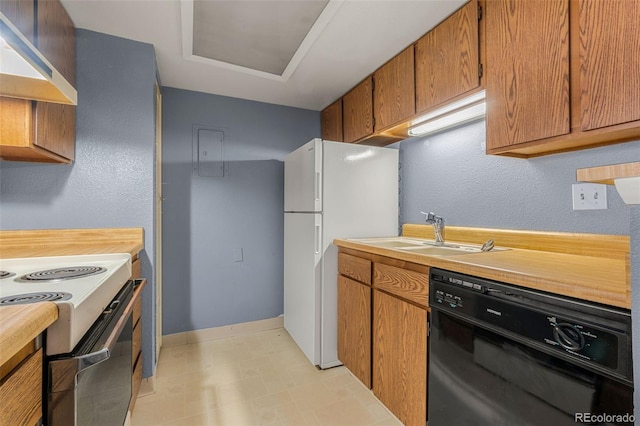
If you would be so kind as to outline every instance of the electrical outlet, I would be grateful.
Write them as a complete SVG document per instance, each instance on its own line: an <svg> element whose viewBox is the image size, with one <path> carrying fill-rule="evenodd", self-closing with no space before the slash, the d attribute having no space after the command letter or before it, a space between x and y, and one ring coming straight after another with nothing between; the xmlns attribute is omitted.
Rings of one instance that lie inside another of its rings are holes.
<svg viewBox="0 0 640 426"><path fill-rule="evenodd" d="M584 210L607 209L607 188L605 184L582 183L572 185L573 210Z"/></svg>

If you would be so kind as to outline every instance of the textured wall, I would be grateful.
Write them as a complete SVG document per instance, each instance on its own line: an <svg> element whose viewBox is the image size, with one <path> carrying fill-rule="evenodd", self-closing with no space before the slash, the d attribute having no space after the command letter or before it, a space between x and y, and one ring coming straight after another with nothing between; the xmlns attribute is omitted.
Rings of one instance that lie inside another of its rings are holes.
<svg viewBox="0 0 640 426"><path fill-rule="evenodd" d="M151 376L155 368L154 296L153 279L154 245L153 231L154 157L155 141L154 130L154 84L156 72L154 46L84 30L77 30L77 76L78 104L76 112L76 161L70 165L0 162L0 229L11 229L141 227L145 228L145 249L141 254L143 275L149 279L143 295L143 333L144 377Z"/></svg>
<svg viewBox="0 0 640 426"><path fill-rule="evenodd" d="M572 211L571 183L575 183L576 169L580 168L640 160L640 142L632 142L570 153L556 154L527 160L485 155L485 131L484 120L431 137L415 138L400 143L401 179L400 223L424 223L424 217L419 211L433 211L445 218L446 224L460 226L619 234L629 234L629 210L612 186L607 187L608 210Z"/></svg>
<svg viewBox="0 0 640 426"><path fill-rule="evenodd" d="M163 335L275 317L283 313L283 159L286 154L320 134L320 112L311 111L169 88L163 88ZM201 177L194 175L192 164L193 135L194 125L222 129L226 134L224 153L224 177ZM238 250L242 248L243 260L238 262Z"/></svg>
<svg viewBox="0 0 640 426"><path fill-rule="evenodd" d="M449 225L594 233L629 234L631 238L631 265L633 353L640 353L640 277L640 206L626 206L613 186L607 186L608 210L572 211L571 184L575 182L575 169L610 164L640 161L640 141L524 160L485 155L485 125L481 121L431 137L409 139L400 144L401 171L401 207L400 218L402 223L423 223L423 216L419 214L420 210L433 211L443 216ZM634 357L634 374L636 383L640 382L640 355ZM640 418L640 391L634 394L636 418Z"/></svg>

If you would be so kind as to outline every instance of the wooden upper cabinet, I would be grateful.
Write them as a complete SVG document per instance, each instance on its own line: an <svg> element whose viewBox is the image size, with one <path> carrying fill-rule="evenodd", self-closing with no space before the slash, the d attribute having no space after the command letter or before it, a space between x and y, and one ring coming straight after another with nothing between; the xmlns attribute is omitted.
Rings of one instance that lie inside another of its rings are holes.
<svg viewBox="0 0 640 426"><path fill-rule="evenodd" d="M40 51L63 76L75 87L76 83L76 53L75 30L74 24L59 0L39 0L37 12L38 20L38 31L37 44ZM75 106L49 103L37 102L35 110L36 130L35 145L48 150L70 160L75 158Z"/></svg>
<svg viewBox="0 0 640 426"><path fill-rule="evenodd" d="M322 111L321 116L321 129L322 139L343 142L343 129L342 118L343 114L342 109L342 97Z"/></svg>
<svg viewBox="0 0 640 426"><path fill-rule="evenodd" d="M419 113L441 104L480 86L479 67L480 63L479 46L478 0L472 0L416 42L415 47L415 84L416 112Z"/></svg>
<svg viewBox="0 0 640 426"><path fill-rule="evenodd" d="M375 123L375 131L380 130L409 118L415 114L415 90L414 67L414 47L412 45L385 64L374 73L374 91L373 100Z"/></svg>
<svg viewBox="0 0 640 426"><path fill-rule="evenodd" d="M37 15L37 48L47 59L65 78L74 88L76 84L75 65L76 51L75 38L75 28L73 23L62 4L59 0L38 0Z"/></svg>
<svg viewBox="0 0 640 426"><path fill-rule="evenodd" d="M344 142L353 142L372 134L374 129L373 122L372 76L369 76L363 81L342 97L343 119L343 130Z"/></svg>
<svg viewBox="0 0 640 426"><path fill-rule="evenodd" d="M585 131L640 120L640 37L640 2L636 0L582 0L579 7L580 59L580 95L581 129Z"/></svg>
<svg viewBox="0 0 640 426"><path fill-rule="evenodd" d="M31 43L35 45L35 2L31 0L0 0L0 10L16 27Z"/></svg>
<svg viewBox="0 0 640 426"><path fill-rule="evenodd" d="M569 0L555 1L536 1L492 0L486 2L487 98L487 150L570 133L569 42Z"/></svg>
<svg viewBox="0 0 640 426"><path fill-rule="evenodd" d="M75 156L75 106L18 99L0 98L0 112L2 125L0 127L0 157L7 160L50 162L71 162ZM1 0L0 4L3 10L15 10L15 22L26 22L34 19L37 24L37 33L34 39L34 44L47 60L75 87L76 77L76 48L74 24L59 0L37 0L37 8L29 9L28 4L33 6L34 2L26 0L18 1L19 7L13 7L13 1ZM37 17L32 15L35 9Z"/></svg>

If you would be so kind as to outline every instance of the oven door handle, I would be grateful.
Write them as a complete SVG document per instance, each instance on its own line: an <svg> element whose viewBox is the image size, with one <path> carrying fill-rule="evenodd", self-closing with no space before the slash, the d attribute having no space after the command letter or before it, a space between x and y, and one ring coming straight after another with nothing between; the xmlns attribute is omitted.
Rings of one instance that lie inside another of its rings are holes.
<svg viewBox="0 0 640 426"><path fill-rule="evenodd" d="M73 358L76 362L76 366L75 370L76 374L81 372L101 362L105 361L109 359L113 350L112 348L104 347L103 349L87 354L79 356Z"/></svg>
<svg viewBox="0 0 640 426"><path fill-rule="evenodd" d="M97 351L75 357L73 357L77 360L76 373L79 373L93 366L110 358L111 354L114 350L119 337L127 323L127 321L133 310L136 299L132 297L128 304L118 319L118 321L105 342L103 348ZM109 312L117 309L119 301L114 301L110 307L109 305Z"/></svg>

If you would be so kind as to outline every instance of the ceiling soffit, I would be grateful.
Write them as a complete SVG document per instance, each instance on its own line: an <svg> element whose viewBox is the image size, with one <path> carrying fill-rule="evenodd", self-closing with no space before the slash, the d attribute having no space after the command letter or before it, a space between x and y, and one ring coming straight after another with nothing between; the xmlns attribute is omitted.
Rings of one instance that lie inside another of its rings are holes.
<svg viewBox="0 0 640 426"><path fill-rule="evenodd" d="M325 27L342 4L340 0L315 0L301 1L297 0L277 1L261 0L223 1L182 0L181 5L182 21L183 55L186 59L279 81L287 81Z"/></svg>

